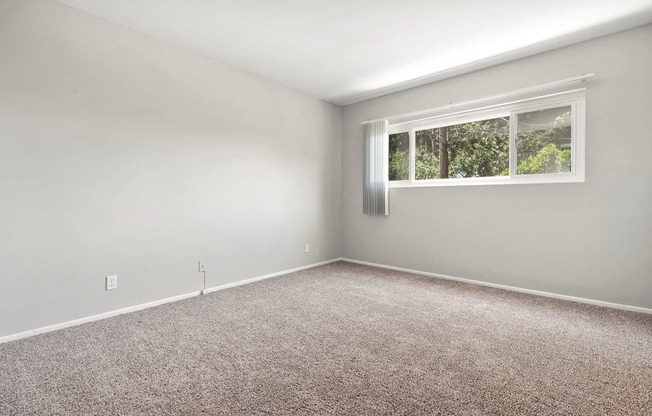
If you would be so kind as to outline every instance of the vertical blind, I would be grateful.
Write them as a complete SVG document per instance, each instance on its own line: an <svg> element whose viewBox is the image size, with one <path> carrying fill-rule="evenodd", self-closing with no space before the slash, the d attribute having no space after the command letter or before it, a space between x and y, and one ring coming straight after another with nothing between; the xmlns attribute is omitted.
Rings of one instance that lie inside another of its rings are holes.
<svg viewBox="0 0 652 416"><path fill-rule="evenodd" d="M380 120L363 124L364 155L363 168L363 214L368 215L388 215L388 167L386 161L388 157L388 120Z"/></svg>

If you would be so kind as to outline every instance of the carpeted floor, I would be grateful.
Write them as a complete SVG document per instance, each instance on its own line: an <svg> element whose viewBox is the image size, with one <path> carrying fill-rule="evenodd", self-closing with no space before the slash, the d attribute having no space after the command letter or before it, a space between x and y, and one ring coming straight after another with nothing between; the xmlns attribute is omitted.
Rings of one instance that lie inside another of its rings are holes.
<svg viewBox="0 0 652 416"><path fill-rule="evenodd" d="M0 345L0 415L11 415L510 415L652 415L652 316L625 312L340 262L138 312Z"/></svg>

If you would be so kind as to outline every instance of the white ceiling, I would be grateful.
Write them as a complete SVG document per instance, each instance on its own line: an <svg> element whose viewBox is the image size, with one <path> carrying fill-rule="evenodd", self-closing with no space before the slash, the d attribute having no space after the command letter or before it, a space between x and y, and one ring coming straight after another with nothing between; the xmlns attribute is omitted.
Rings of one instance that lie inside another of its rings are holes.
<svg viewBox="0 0 652 416"><path fill-rule="evenodd" d="M543 1L503 0L162 0L58 0L64 3L133 30L153 36L322 99L341 105L348 104L599 36L652 22L652 0L547 0Z"/></svg>

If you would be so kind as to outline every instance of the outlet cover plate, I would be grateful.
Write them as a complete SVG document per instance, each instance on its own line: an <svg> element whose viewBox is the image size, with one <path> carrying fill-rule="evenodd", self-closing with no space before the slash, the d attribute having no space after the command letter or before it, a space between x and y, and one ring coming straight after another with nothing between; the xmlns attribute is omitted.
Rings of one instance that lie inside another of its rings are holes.
<svg viewBox="0 0 652 416"><path fill-rule="evenodd" d="M117 289L117 280L118 276L116 275L109 275L111 276L106 276L106 291L113 290Z"/></svg>

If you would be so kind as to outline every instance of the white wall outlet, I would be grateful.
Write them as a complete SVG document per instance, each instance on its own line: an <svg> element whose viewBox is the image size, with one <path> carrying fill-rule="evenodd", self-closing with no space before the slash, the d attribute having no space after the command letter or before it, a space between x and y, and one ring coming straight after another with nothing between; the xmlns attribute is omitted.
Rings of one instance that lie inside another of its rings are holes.
<svg viewBox="0 0 652 416"><path fill-rule="evenodd" d="M206 272L207 270L207 264L206 260L199 260L198 265L198 271L201 272Z"/></svg>
<svg viewBox="0 0 652 416"><path fill-rule="evenodd" d="M118 276L116 275L112 275L110 276L106 276L106 291L113 290L117 289L117 284L118 284L117 280Z"/></svg>
<svg viewBox="0 0 652 416"><path fill-rule="evenodd" d="M304 246L304 252L306 253L310 252L310 243L305 243Z"/></svg>

